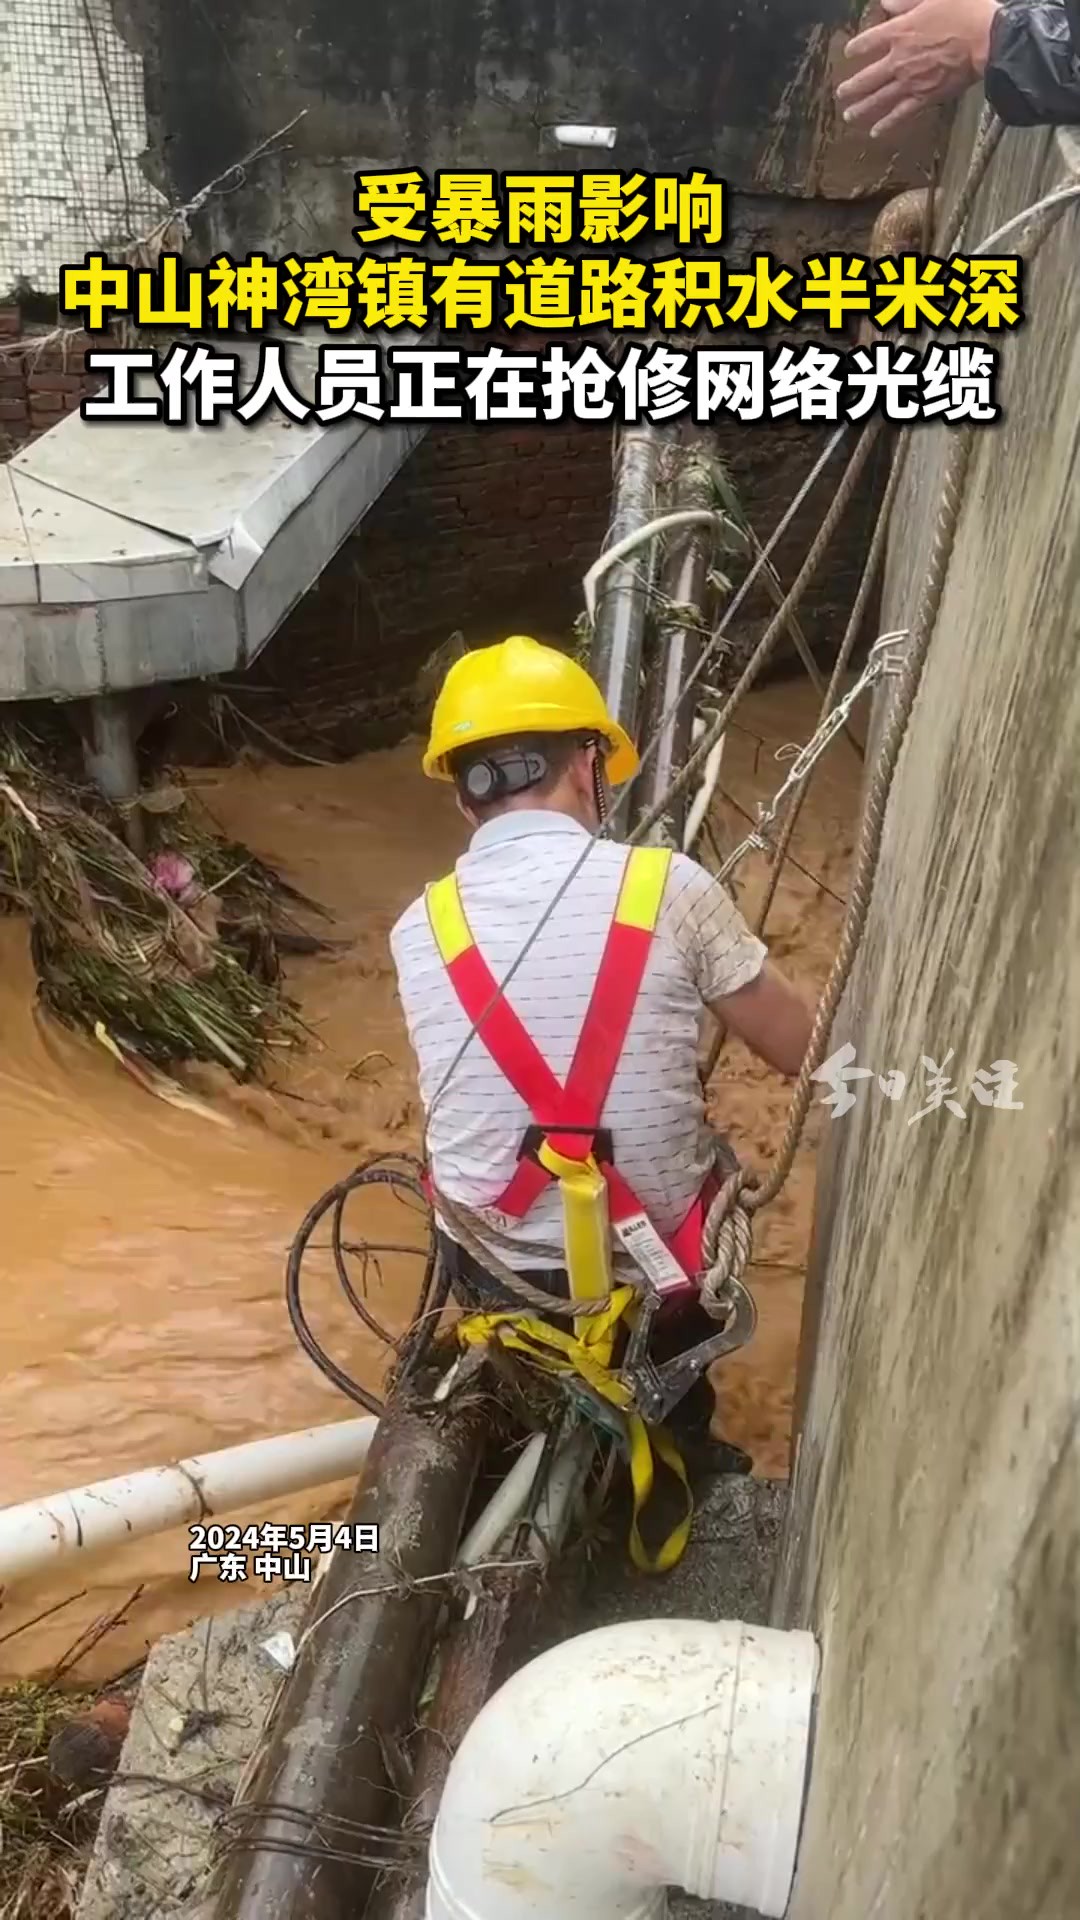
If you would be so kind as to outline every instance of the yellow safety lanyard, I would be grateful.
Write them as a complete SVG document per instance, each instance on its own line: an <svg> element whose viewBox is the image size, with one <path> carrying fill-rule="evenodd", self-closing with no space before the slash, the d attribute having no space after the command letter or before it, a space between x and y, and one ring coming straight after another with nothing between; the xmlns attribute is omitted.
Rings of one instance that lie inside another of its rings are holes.
<svg viewBox="0 0 1080 1920"><path fill-rule="evenodd" d="M634 1565L643 1572L661 1573L676 1565L685 1550L692 1526L693 1500L683 1460L670 1433L663 1427L650 1429L632 1406L630 1391L610 1367L617 1325L637 1300L635 1290L628 1286L617 1289L603 1312L582 1319L588 1330L582 1338L528 1315L505 1310L471 1315L459 1322L455 1330L462 1345L484 1344L495 1339L543 1371L561 1378L575 1373L587 1386L625 1417L633 1501L629 1548ZM680 1481L685 1495L685 1514L652 1557L641 1538L640 1520L654 1486L654 1453Z"/></svg>

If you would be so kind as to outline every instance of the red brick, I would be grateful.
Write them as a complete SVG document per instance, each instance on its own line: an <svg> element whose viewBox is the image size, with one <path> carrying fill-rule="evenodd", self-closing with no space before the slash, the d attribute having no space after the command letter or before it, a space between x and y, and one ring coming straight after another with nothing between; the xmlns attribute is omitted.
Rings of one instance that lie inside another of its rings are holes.
<svg viewBox="0 0 1080 1920"><path fill-rule="evenodd" d="M83 371L85 353L93 344L102 345L110 342L95 341L80 331L71 331L46 346L39 349L35 361L37 368L44 372L69 372L78 373Z"/></svg>
<svg viewBox="0 0 1080 1920"><path fill-rule="evenodd" d="M28 385L32 393L41 392L64 394L78 394L84 383L83 375L78 371L62 372L46 371L31 371L28 376Z"/></svg>
<svg viewBox="0 0 1080 1920"><path fill-rule="evenodd" d="M11 335L18 335L21 330L21 317L19 309L14 306L0 306L0 334Z"/></svg>
<svg viewBox="0 0 1080 1920"><path fill-rule="evenodd" d="M43 393L32 393L30 402L32 416L43 415L61 415L65 410L63 397L57 394Z"/></svg>
<svg viewBox="0 0 1080 1920"><path fill-rule="evenodd" d="M0 398L0 420L15 421L25 420L27 416L26 404L18 398Z"/></svg>

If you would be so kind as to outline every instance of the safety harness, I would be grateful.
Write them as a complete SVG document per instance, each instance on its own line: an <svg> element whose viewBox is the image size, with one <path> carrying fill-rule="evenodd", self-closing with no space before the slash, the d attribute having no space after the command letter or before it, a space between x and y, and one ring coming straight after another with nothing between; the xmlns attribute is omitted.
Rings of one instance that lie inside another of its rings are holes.
<svg viewBox="0 0 1080 1920"><path fill-rule="evenodd" d="M477 947L463 909L454 873L428 887L426 898L430 926L451 983L466 1014L498 1068L530 1110L534 1125L526 1131L514 1175L491 1207L511 1220L523 1218L553 1181L559 1182L563 1203L567 1268L574 1297L595 1297L612 1289L609 1223L660 1294L692 1293L700 1248L702 1204L697 1202L675 1234L665 1241L614 1162L611 1135L601 1127L603 1110L628 1032L654 936L671 860L667 848L635 848L629 853L598 973L565 1086L561 1086L513 1009Z"/></svg>
<svg viewBox="0 0 1080 1920"><path fill-rule="evenodd" d="M614 1162L613 1142L601 1125L604 1107L628 1032L658 920L672 855L665 848L634 848L629 852L601 963L565 1085L561 1085L515 1013L475 943L454 873L428 887L425 901L433 936L461 1006L496 1065L530 1111L533 1124L525 1133L513 1178L490 1206L510 1220L523 1218L554 1181L562 1198L565 1253L571 1297L584 1300L612 1295L602 1313L578 1316L572 1335L525 1313L501 1312L472 1315L458 1324L458 1338L466 1345L498 1338L550 1373L576 1376L624 1419L634 1496L631 1554L643 1570L663 1571L680 1557L689 1534L692 1503L684 1467L672 1437L660 1426L650 1431L633 1408L631 1390L610 1368L618 1322L633 1326L640 1297L633 1287L613 1287L611 1228L660 1296L694 1292L704 1214L715 1183L710 1183L675 1234L664 1239ZM653 1559L646 1554L637 1523L653 1484L652 1448L680 1479L686 1494L686 1515Z"/></svg>

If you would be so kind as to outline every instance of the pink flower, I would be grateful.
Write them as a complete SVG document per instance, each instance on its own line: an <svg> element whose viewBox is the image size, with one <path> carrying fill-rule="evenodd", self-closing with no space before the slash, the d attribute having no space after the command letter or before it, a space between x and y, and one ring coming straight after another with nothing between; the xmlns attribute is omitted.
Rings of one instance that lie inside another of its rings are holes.
<svg viewBox="0 0 1080 1920"><path fill-rule="evenodd" d="M174 852L165 852L154 855L149 864L149 871L154 882L161 890L175 899L180 900L192 886L195 880L195 870L187 858Z"/></svg>

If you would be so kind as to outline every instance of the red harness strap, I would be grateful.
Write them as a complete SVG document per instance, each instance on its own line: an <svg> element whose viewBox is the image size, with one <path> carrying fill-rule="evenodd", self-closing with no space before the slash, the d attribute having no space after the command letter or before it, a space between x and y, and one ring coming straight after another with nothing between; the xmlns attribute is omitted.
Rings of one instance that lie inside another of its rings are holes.
<svg viewBox="0 0 1080 1920"><path fill-rule="evenodd" d="M429 919L450 979L464 1011L497 1066L530 1111L534 1124L553 1149L566 1158L583 1160L594 1153L608 1188L610 1218L616 1223L646 1211L615 1165L595 1151L603 1111L626 1038L646 966L670 858L662 849L635 849L628 859L618 903L565 1086L561 1085L505 996L476 945L463 913L454 875L428 890ZM556 1177L538 1161L523 1154L507 1187L491 1205L510 1218L522 1218ZM697 1273L703 1195L668 1244L688 1276Z"/></svg>
<svg viewBox="0 0 1080 1920"><path fill-rule="evenodd" d="M649 952L650 936L639 929L613 921L565 1087L561 1086L507 999L498 989L496 979L475 944L459 955L447 969L462 1006L496 1065L529 1109L534 1122L557 1152L571 1159L585 1159L592 1153L603 1110L626 1035ZM510 1217L521 1218L555 1177L537 1161L522 1157L508 1186L492 1205ZM601 1167L608 1185L615 1219L642 1209L634 1194L609 1163Z"/></svg>

